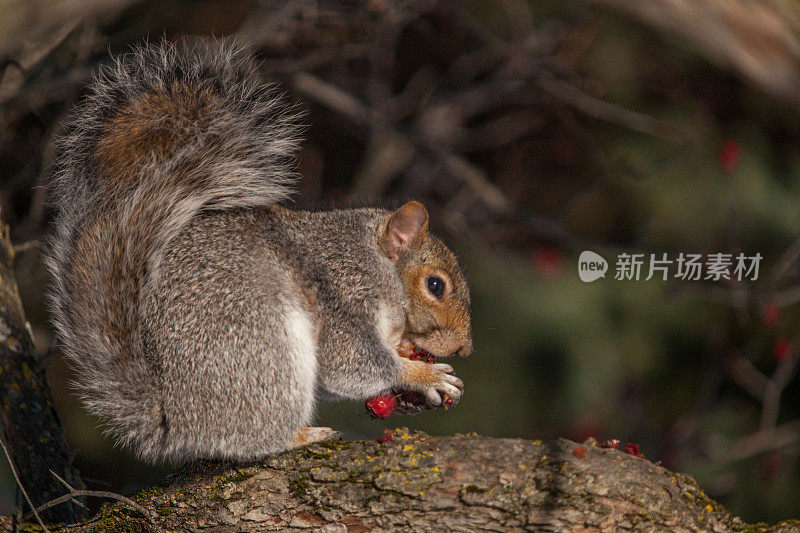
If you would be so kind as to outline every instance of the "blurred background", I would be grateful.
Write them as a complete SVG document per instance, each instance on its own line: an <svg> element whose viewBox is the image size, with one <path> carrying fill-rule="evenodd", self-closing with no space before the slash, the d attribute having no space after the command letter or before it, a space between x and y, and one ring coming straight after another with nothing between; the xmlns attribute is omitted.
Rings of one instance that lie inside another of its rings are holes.
<svg viewBox="0 0 800 533"><path fill-rule="evenodd" d="M405 425L439 435L473 431L496 437L609 439L638 443L648 459L693 475L707 493L750 522L800 518L800 381L796 377L800 348L800 6L793 0L645 0L283 1L0 0L0 210L18 247L16 270L21 294L75 460L89 488L128 493L163 478L173 466L147 467L103 437L98 421L85 414L68 388L71 373L54 344L44 297L47 280L40 253L52 215L46 201L52 141L96 65L146 39L234 35L259 57L264 78L278 83L306 114L307 131L297 167L303 177L295 208L397 203L413 197L428 205L434 227L460 254L473 290L475 355L454 363L467 388L458 408L374 422L359 402L321 405L317 422L344 430L348 438L376 439L385 427ZM649 254L727 253L763 256L757 280L688 281L675 278L644 280ZM598 252L611 263L606 277L588 284L579 280L577 257L583 249ZM639 281L614 279L616 257L622 253L647 254ZM11 510L15 490L4 464L0 469L0 509Z"/></svg>

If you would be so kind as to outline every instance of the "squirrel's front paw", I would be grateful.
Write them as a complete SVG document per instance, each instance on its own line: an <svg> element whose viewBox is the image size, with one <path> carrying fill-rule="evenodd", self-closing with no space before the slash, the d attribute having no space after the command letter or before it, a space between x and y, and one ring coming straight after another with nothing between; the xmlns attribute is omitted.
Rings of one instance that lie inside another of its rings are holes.
<svg viewBox="0 0 800 533"><path fill-rule="evenodd" d="M463 392L464 385L462 381L453 374L453 367L447 364L441 363L430 364L420 361L404 360L402 380L402 388L418 391L425 397L426 405L431 409L442 405L446 398L450 398L453 405L457 404Z"/></svg>

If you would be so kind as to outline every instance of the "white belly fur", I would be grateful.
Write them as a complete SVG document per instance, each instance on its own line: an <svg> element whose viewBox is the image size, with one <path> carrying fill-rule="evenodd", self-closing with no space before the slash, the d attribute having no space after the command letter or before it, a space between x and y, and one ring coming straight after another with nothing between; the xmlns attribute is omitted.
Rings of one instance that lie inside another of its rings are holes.
<svg viewBox="0 0 800 533"><path fill-rule="evenodd" d="M285 354L285 358L295 363L297 371L298 386L303 391L312 396L316 385L317 361L316 355L317 341L314 323L307 312L295 304L291 304L286 307L285 318L285 328L287 335L287 343L291 353Z"/></svg>

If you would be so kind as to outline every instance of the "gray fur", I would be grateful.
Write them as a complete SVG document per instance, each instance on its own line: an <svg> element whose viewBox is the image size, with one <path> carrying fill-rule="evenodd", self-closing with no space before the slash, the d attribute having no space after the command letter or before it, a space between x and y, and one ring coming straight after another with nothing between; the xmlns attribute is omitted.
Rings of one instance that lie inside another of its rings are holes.
<svg viewBox="0 0 800 533"><path fill-rule="evenodd" d="M161 396L169 428L158 444L170 458L204 457L253 458L288 449L297 431L310 424L317 391L333 397L363 399L389 390L400 378L397 357L375 337L375 312L381 298L401 302L404 294L398 279L381 261L373 234L385 211L365 210L317 213L297 212L276 208L221 211L201 215L176 239L165 254L160 279L142 307L146 356L160 363ZM283 330L286 302L302 307L311 317L315 328L317 380L310 383L292 358L291 343ZM375 292L375 282L385 283L389 291ZM332 226L344 231L330 235Z"/></svg>
<svg viewBox="0 0 800 533"><path fill-rule="evenodd" d="M312 421L315 395L364 399L400 386L418 387L435 403L445 391L458 399L462 386L448 365L430 365L439 382L407 383L411 362L397 357L397 342L411 311L408 292L396 267L380 250L377 237L391 212L372 208L315 213L291 211L274 205L288 196L295 179L290 166L297 143L296 117L271 89L260 84L251 61L230 43L213 42L180 48L166 43L138 48L99 70L58 144L52 197L58 213L47 259L54 280L51 294L56 332L77 372L76 385L89 409L106 421L108 431L147 460L208 458L251 459L298 446L298 433ZM452 273L461 308L468 309L468 293L460 271ZM434 256L451 253L432 240ZM465 336L452 341L470 346L468 322ZM305 435L330 435L320 429Z"/></svg>

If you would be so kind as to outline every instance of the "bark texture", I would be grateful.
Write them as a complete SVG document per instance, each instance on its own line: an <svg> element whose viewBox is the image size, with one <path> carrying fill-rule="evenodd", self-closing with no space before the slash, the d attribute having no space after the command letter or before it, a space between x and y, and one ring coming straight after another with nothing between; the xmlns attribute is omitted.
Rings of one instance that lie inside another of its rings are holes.
<svg viewBox="0 0 800 533"><path fill-rule="evenodd" d="M38 362L13 273L14 254L7 226L0 221L0 419L2 423L3 439L7 445L22 485L36 506L69 492L53 474L51 470L75 488L83 488L77 471L72 464L72 457L52 402L52 398L41 367ZM43 517L53 520L74 521L83 517L82 508L70 503L46 512Z"/></svg>
<svg viewBox="0 0 800 533"><path fill-rule="evenodd" d="M177 531L252 532L286 530L314 530L335 532L396 531L590 531L627 529L677 531L800 531L797 520L772 526L746 524L704 494L689 476L675 473L643 459L619 451L560 439L548 442L461 435L440 438L398 428L392 442L326 442L282 454L256 464L236 467L215 463L197 463L182 469L167 485L147 490L133 498L152 514L147 518L121 504L107 505L95 519L69 531ZM583 446L585 455L575 449Z"/></svg>

